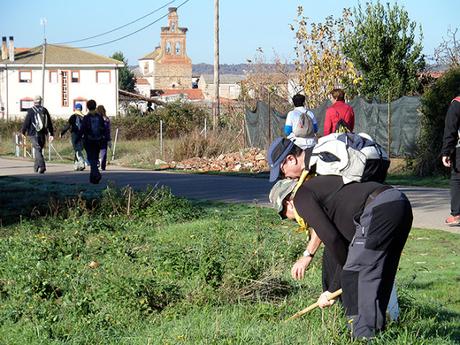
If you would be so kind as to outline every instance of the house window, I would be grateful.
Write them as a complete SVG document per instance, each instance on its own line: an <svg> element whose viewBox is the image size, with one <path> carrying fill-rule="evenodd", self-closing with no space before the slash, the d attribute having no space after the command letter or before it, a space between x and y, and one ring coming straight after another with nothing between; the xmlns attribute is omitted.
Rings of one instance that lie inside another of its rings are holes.
<svg viewBox="0 0 460 345"><path fill-rule="evenodd" d="M96 71L96 83L101 84L108 84L111 82L110 75L110 71Z"/></svg>
<svg viewBox="0 0 460 345"><path fill-rule="evenodd" d="M22 83L31 83L32 81L32 72L30 71L19 71L19 82Z"/></svg>
<svg viewBox="0 0 460 345"><path fill-rule="evenodd" d="M86 106L87 100L82 98L76 98L78 99L74 99L73 104L73 109L75 109L75 105L77 104L81 104L84 112L85 110L86 112Z"/></svg>
<svg viewBox="0 0 460 345"><path fill-rule="evenodd" d="M180 53L180 43L178 42L177 41L175 49L176 55L179 55Z"/></svg>
<svg viewBox="0 0 460 345"><path fill-rule="evenodd" d="M171 52L171 44L172 43L168 42L166 44L166 54L170 54Z"/></svg>
<svg viewBox="0 0 460 345"><path fill-rule="evenodd" d="M20 99L20 111L26 111L31 108L32 108L34 104L33 99L30 98Z"/></svg>
<svg viewBox="0 0 460 345"><path fill-rule="evenodd" d="M146 63L144 65L144 74L148 74L149 68L148 69L149 65L150 64Z"/></svg>
<svg viewBox="0 0 460 345"><path fill-rule="evenodd" d="M71 82L74 83L79 83L80 81L80 72L78 71L72 71L71 74Z"/></svg>
<svg viewBox="0 0 460 345"><path fill-rule="evenodd" d="M51 71L49 71L49 82L53 84L59 83L58 82L58 72L55 70Z"/></svg>

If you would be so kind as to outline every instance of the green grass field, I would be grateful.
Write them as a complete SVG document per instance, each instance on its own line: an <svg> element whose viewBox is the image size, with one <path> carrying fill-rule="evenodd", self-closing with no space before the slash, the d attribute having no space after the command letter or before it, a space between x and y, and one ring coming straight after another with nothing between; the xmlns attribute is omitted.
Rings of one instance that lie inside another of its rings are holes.
<svg viewBox="0 0 460 345"><path fill-rule="evenodd" d="M35 196L29 203L23 202L12 221L4 221L0 234L0 343L9 344L352 344L339 304L323 311L316 310L293 322L283 323L286 318L316 301L321 291L321 258L319 253L302 283L294 281L289 277L290 266L305 248L305 235L294 233L294 224L280 221L272 210L255 206L194 203L173 196L165 189L134 193L128 189L103 191L101 197L94 199L99 191L85 191L80 198L71 199L72 192L67 186L30 184L11 178L1 178L0 190L15 183L16 193L25 193L24 189L32 189ZM459 254L460 236L440 231L413 229L403 254L397 280L400 298L401 318L375 339L372 344L457 344L460 340ZM57 198L49 204L49 189L60 195L59 187L68 198ZM2 199L1 218L10 217L12 208L3 208L8 199ZM29 212L40 205L41 213Z"/></svg>

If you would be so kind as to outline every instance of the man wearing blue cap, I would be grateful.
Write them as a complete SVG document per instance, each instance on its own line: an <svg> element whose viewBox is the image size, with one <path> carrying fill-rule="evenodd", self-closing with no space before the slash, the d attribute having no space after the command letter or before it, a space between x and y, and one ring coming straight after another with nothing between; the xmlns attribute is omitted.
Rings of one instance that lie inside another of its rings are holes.
<svg viewBox="0 0 460 345"><path fill-rule="evenodd" d="M79 133L83 119L82 106L80 103L76 103L74 107L74 114L72 114L68 120L68 122L61 132L60 137L64 136L67 131L70 130L71 136L71 141L74 152L74 170L81 171L85 169L85 162L82 151L83 149L83 145L81 137L80 138Z"/></svg>

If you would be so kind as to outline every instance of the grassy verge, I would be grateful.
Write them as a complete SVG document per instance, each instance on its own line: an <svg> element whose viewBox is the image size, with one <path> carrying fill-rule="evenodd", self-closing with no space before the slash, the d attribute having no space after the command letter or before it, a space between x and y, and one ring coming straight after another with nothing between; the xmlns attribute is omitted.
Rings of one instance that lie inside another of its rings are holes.
<svg viewBox="0 0 460 345"><path fill-rule="evenodd" d="M315 301L321 290L320 254L309 270L306 279L301 282L290 280L289 273L291 264L303 250L305 241L304 235L294 233L292 223L281 223L271 209L235 205L195 204L173 196L165 189L134 193L127 189L119 191L107 189L98 200L88 196L83 203L68 201L60 205L52 216L27 219L2 227L0 237L0 342L11 344L298 344L352 344L339 304L325 311L316 310L300 319L287 323L283 320ZM376 338L374 344L454 344L459 342L460 302L458 294L459 235L432 230L413 229L405 249L398 275L401 311L401 322L390 324L387 331ZM35 190L46 201L47 185Z"/></svg>
<svg viewBox="0 0 460 345"><path fill-rule="evenodd" d="M393 185L416 186L422 187L445 188L449 188L449 178L444 176L423 177L419 177L405 174L389 174L386 180L387 183Z"/></svg>

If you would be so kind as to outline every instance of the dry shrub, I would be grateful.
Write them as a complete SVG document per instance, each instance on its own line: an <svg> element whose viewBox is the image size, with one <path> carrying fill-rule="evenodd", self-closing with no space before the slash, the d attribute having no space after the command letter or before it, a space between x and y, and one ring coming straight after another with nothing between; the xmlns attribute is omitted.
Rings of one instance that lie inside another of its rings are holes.
<svg viewBox="0 0 460 345"><path fill-rule="evenodd" d="M237 151L243 147L243 139L242 132L239 133L235 131L226 130L212 131L207 131L206 138L200 130L196 129L182 136L177 140L172 143L166 155L169 160L180 161L188 158L197 157L215 157L221 154Z"/></svg>

